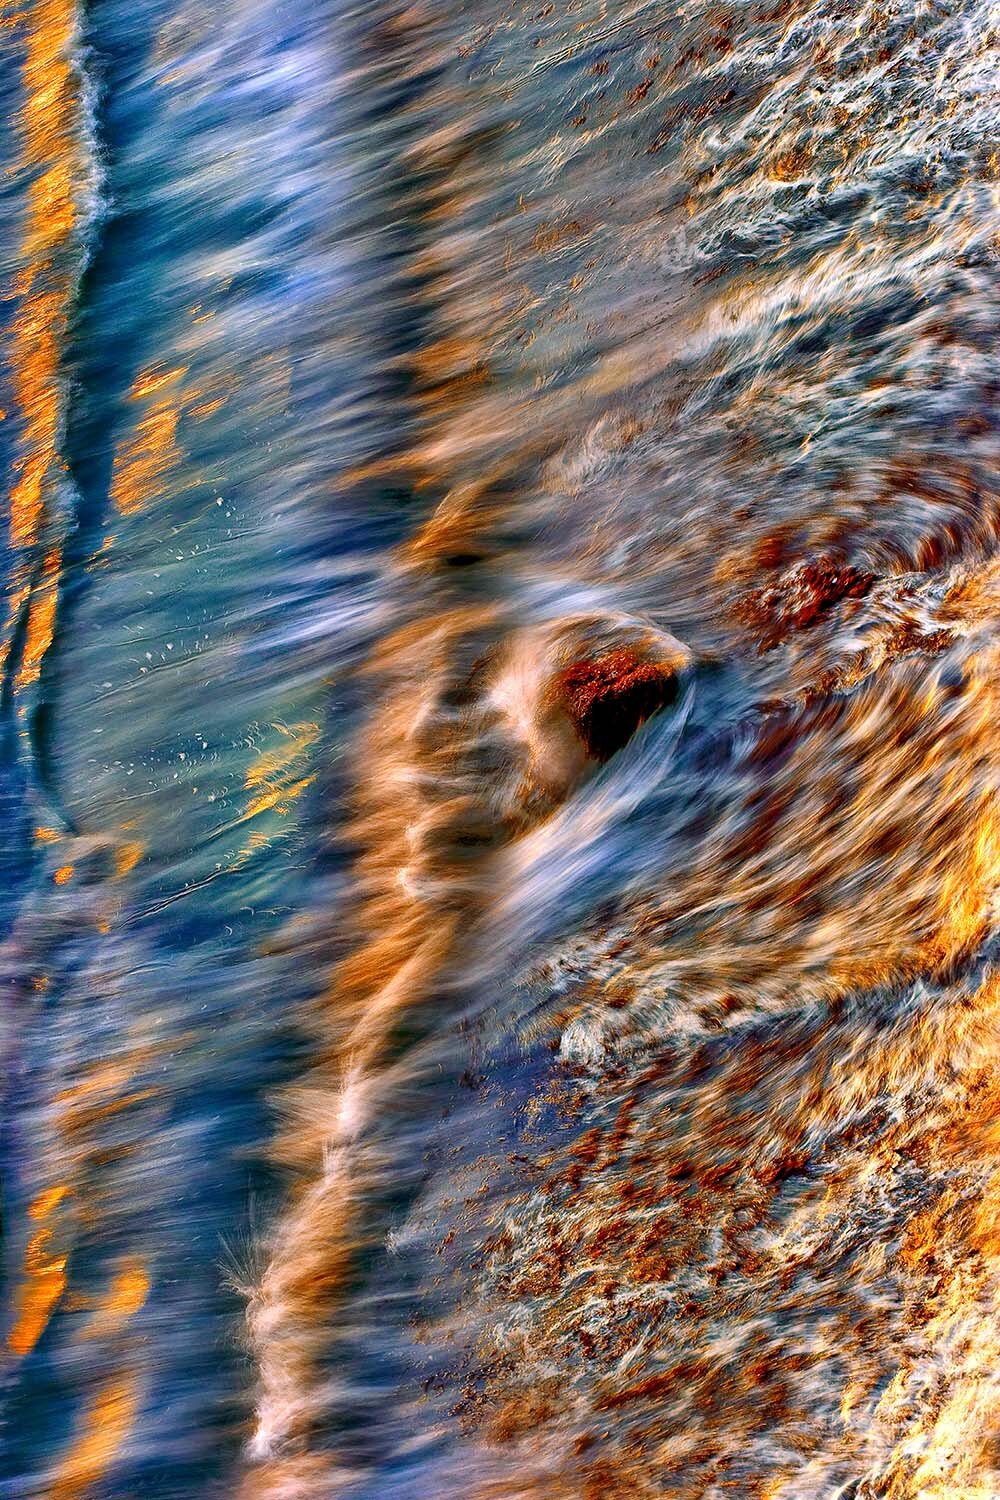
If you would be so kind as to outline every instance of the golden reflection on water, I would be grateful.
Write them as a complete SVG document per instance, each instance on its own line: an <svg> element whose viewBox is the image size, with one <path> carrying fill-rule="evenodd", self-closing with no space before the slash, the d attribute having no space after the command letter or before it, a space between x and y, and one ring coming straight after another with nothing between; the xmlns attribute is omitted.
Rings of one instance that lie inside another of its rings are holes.
<svg viewBox="0 0 1000 1500"><path fill-rule="evenodd" d="M28 1209L29 1219L47 1221L32 1234L26 1248L22 1281L15 1295L15 1323L8 1336L8 1347L13 1354L23 1357L35 1347L65 1289L67 1255L54 1250L54 1225L50 1222L70 1189L67 1183L56 1185L38 1195Z"/></svg>
<svg viewBox="0 0 1000 1500"><path fill-rule="evenodd" d="M52 1500L75 1500L91 1491L106 1473L126 1442L139 1408L139 1383L133 1375L111 1378L101 1386L86 1408L75 1439L60 1463L51 1491Z"/></svg>
<svg viewBox="0 0 1000 1500"><path fill-rule="evenodd" d="M124 1259L112 1280L105 1297L95 1308L91 1317L81 1331L81 1336L89 1339L106 1338L121 1331L129 1319L139 1312L146 1302L150 1289L150 1279L144 1260L133 1255Z"/></svg>
<svg viewBox="0 0 1000 1500"><path fill-rule="evenodd" d="M38 578L32 591L25 642L17 677L17 688L23 688L37 677L44 657L52 640L57 609L62 557L61 547L55 546L46 552Z"/></svg>
<svg viewBox="0 0 1000 1500"><path fill-rule="evenodd" d="M114 857L115 873L117 877L122 878L132 871L143 857L145 851L142 843L134 840L121 843L116 848Z"/></svg>
<svg viewBox="0 0 1000 1500"><path fill-rule="evenodd" d="M155 366L138 374L130 393L131 400L142 404L142 413L133 432L116 453L111 488L111 500L123 516L134 514L153 499L166 478L180 463L183 454L178 442L178 429L181 413L177 390L188 370L182 367L170 369Z"/></svg>
<svg viewBox="0 0 1000 1500"><path fill-rule="evenodd" d="M113 1060L90 1068L52 1101L56 1149L72 1178L41 1191L29 1207L29 1218L41 1222L28 1241L22 1277L15 1296L16 1320L7 1340L10 1351L22 1359L36 1347L54 1313L62 1307L75 1324L74 1338L102 1346L98 1357L108 1374L78 1415L76 1433L57 1465L50 1496L75 1497L89 1494L121 1453L138 1411L141 1374L145 1358L141 1345L128 1335L129 1324L147 1303L153 1275L146 1255L124 1252L111 1265L103 1292L89 1297L78 1292L68 1295L72 1249L80 1226L100 1236L100 1204L83 1191L100 1149L100 1123L154 1097L156 1090L127 1087L137 1068L150 1053L140 1046Z"/></svg>
<svg viewBox="0 0 1000 1500"><path fill-rule="evenodd" d="M306 772L310 751L321 731L318 722L303 722L290 726L275 724L279 739L272 749L261 752L245 773L245 789L252 794L243 816L248 821L273 808L281 815L287 815L290 802L299 797L315 780L315 774Z"/></svg>
<svg viewBox="0 0 1000 1500"><path fill-rule="evenodd" d="M20 454L15 463L17 477L10 496L10 541L17 558L2 657L9 655L11 629L24 606L28 608L27 642L17 678L21 689L36 678L54 631L60 557L60 543L49 543L41 560L37 555L53 517L55 489L65 468L59 450L65 398L61 361L69 324L82 222L82 198L92 190L92 165L87 155L86 126L78 73L73 55L79 21L72 0L35 0L16 15L26 45L23 76L25 102L20 121L21 158L16 168L30 178L18 254L20 268L13 284L17 307L10 336L10 369L21 429Z"/></svg>

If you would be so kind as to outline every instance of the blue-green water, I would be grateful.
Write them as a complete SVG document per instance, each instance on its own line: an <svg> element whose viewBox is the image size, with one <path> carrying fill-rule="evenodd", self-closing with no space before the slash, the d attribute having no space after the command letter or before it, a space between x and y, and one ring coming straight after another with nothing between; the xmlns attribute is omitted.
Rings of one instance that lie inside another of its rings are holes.
<svg viewBox="0 0 1000 1500"><path fill-rule="evenodd" d="M351 706L335 677L362 647L380 605L379 560L395 521L338 505L332 475L362 438L366 351L344 345L348 273L336 230L347 180L333 94L336 18L333 7L299 8L285 19L271 7L175 8L94 4L82 18L83 63L94 90L101 210L73 254L87 257L63 351L65 497L53 528L65 539L57 623L38 683L6 692L3 841L6 1025L4 1190L6 1306L14 1310L38 1196L65 1183L50 1253L68 1257L68 1292L33 1348L4 1372L4 1494L46 1493L104 1381L124 1376L135 1388L129 1437L107 1482L120 1495L225 1493L248 1420L253 1374L238 1331L243 1304L226 1281L245 1272L249 1245L274 1189L264 1165L268 1091L297 1065L295 1009L314 983L292 948L270 949L294 915L335 908L340 864L329 844L328 808ZM129 509L114 504L114 475L162 395L177 415ZM150 1290L125 1327L83 1334L125 1266L140 1266ZM8 285L17 269L24 185L5 188L3 251ZM17 160L18 31L5 55L6 160ZM131 396L142 373L179 372L147 400ZM1 430L9 457L17 448L16 399Z"/></svg>

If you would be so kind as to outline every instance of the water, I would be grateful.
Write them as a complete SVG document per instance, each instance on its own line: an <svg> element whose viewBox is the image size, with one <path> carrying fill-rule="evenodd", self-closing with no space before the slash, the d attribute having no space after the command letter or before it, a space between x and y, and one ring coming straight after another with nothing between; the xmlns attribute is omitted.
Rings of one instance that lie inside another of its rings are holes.
<svg viewBox="0 0 1000 1500"><path fill-rule="evenodd" d="M8 480L0 803L5 991L3 1493L15 1497L649 1496L981 1500L1000 1494L996 1409L997 703L998 28L989 4L663 4L206 6L27 0L0 13L2 105L0 437Z"/></svg>

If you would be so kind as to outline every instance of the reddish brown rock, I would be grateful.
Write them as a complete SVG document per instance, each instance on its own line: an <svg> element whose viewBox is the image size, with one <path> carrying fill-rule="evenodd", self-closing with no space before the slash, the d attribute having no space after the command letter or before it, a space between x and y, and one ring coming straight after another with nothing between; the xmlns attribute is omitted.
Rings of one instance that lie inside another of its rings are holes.
<svg viewBox="0 0 1000 1500"><path fill-rule="evenodd" d="M839 564L828 558L821 558L800 565L781 576L774 584L747 592L736 604L738 618L761 631L760 650L766 651L781 643L790 633L802 630L813 624L825 612L845 599L857 599L866 595L875 581L875 575L850 565Z"/></svg>
<svg viewBox="0 0 1000 1500"><path fill-rule="evenodd" d="M677 674L670 664L646 659L627 645L591 658L576 661L557 676L555 689L589 755L601 762L606 761L626 744L643 722L676 699L678 688Z"/></svg>

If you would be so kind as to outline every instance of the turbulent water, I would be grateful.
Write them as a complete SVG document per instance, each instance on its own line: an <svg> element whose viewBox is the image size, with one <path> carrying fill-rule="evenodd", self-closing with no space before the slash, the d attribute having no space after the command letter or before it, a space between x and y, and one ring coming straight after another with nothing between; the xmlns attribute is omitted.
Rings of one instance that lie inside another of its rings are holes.
<svg viewBox="0 0 1000 1500"><path fill-rule="evenodd" d="M987 0L721 2L264 0L5 0L0 7L0 446L6 492L0 704L3 1066L0 1492L7 1500L383 1500L729 1500L998 1500L1000 1492L1000 489L1000 12Z"/></svg>

